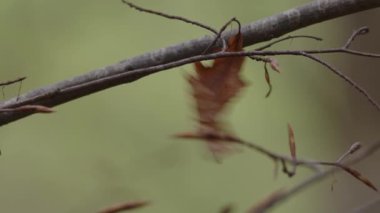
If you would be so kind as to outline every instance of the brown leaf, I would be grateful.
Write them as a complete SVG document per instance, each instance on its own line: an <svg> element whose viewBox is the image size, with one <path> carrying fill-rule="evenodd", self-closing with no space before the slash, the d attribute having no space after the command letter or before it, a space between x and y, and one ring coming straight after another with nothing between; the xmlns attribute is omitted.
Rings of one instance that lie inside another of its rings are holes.
<svg viewBox="0 0 380 213"><path fill-rule="evenodd" d="M263 213L276 203L281 199L282 199L285 194L286 191L281 189L274 192L265 198L250 209L246 212L251 213Z"/></svg>
<svg viewBox="0 0 380 213"><path fill-rule="evenodd" d="M42 113L50 113L54 112L54 110L48 107L40 105L26 105L16 108L22 111L23 110L34 110L35 112Z"/></svg>
<svg viewBox="0 0 380 213"><path fill-rule="evenodd" d="M0 112L8 112L25 111L32 111L38 113L50 113L54 112L54 110L48 107L40 105L23 105L25 106L15 107L17 108L12 108L0 109Z"/></svg>
<svg viewBox="0 0 380 213"><path fill-rule="evenodd" d="M198 124L198 130L194 133L193 133L191 138L199 138L208 142L209 149L215 153L222 152L230 149L222 141L233 137L228 133L226 132L220 119L220 117L227 104L234 98L245 85L245 84L240 78L239 74L245 57L227 57L215 59L211 67L206 67L200 62L196 62L194 63L196 74L188 77L188 81L192 89L192 94L195 100ZM226 51L242 51L242 35L239 33L229 39Z"/></svg>
<svg viewBox="0 0 380 213"><path fill-rule="evenodd" d="M334 166L342 169L346 172L354 177L358 180L362 182L362 183L366 185L375 191L379 191L378 190L370 180L362 175L361 173L354 169L339 163L335 162L319 162L317 163L323 165Z"/></svg>
<svg viewBox="0 0 380 213"><path fill-rule="evenodd" d="M274 58L270 58L270 62L269 63L271 67L273 70L278 72L279 73L281 72L280 67L278 61Z"/></svg>
<svg viewBox="0 0 380 213"><path fill-rule="evenodd" d="M370 180L365 177L360 173L356 170L346 166L339 164L338 164L340 168L341 168L345 171L350 174L357 179L372 189L376 191L378 191L378 189L374 186Z"/></svg>
<svg viewBox="0 0 380 213"><path fill-rule="evenodd" d="M145 206L149 204L149 202L147 201L131 201L133 202L128 202L117 204L114 205L103 209L98 212L101 213L117 213L119 212L132 210L140 208Z"/></svg>
<svg viewBox="0 0 380 213"><path fill-rule="evenodd" d="M225 206L218 212L223 213L232 213L233 211L233 205L231 204L229 204Z"/></svg>
<svg viewBox="0 0 380 213"><path fill-rule="evenodd" d="M272 91L272 86L269 73L267 67L267 63L265 63L264 66L265 75L265 79L269 88L267 93L265 97L268 98Z"/></svg>
<svg viewBox="0 0 380 213"><path fill-rule="evenodd" d="M289 146L291 154L293 160L296 161L296 147L294 135L294 131L291 125L289 123L288 125L288 132L289 142Z"/></svg>

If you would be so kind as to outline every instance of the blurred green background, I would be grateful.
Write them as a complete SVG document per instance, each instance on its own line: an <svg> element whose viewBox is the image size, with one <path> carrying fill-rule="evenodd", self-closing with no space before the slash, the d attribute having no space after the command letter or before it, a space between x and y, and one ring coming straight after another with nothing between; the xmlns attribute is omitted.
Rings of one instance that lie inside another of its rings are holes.
<svg viewBox="0 0 380 213"><path fill-rule="evenodd" d="M291 179L281 174L277 179L273 179L273 163L261 154L246 150L227 157L221 165L212 160L202 143L175 139L171 135L194 128L192 104L184 75L192 70L190 65L146 77L131 84L117 87L56 107L57 113L49 115L35 115L0 128L0 146L2 153L0 160L0 212L93 212L115 203L139 199L152 201L152 205L135 212L216 212L228 203L235 204L237 212L242 212L276 189L293 185L310 175L309 171L300 168L298 175ZM201 36L208 33L196 27L132 10L118 0L66 1L37 0L31 1L1 0L0 8L0 82L23 76L29 77L22 86L22 92L57 82L142 53ZM374 108L352 88L319 65L299 57L278 57L283 74L271 73L274 90L269 100L264 98L267 88L261 63L246 61L243 77L250 83L227 116L236 135L281 153L288 154L286 123L291 123L295 128L298 156L333 161L352 143L358 140L368 142L379 138L380 119ZM140 5L157 10L190 18L218 28L234 15L244 24L308 2L300 0L267 1L261 0L156 1L140 0ZM348 175L340 174L334 192L329 191L332 178L314 185L276 208L274 212L344 212L370 199L375 194ZM374 21L379 9L362 14L341 18L300 30L291 34L310 34L326 38L322 43L301 39L279 44L278 49L331 47L341 45L354 29L363 25L372 26L373 34L359 40L369 50L380 52L374 41L380 33L380 29ZM326 59L351 75L380 101L377 61L362 58L342 56L336 57L326 55ZM380 176L375 166L370 164L376 158L371 158L356 167L376 184L380 185ZM4 88L6 99L16 96L18 85Z"/></svg>

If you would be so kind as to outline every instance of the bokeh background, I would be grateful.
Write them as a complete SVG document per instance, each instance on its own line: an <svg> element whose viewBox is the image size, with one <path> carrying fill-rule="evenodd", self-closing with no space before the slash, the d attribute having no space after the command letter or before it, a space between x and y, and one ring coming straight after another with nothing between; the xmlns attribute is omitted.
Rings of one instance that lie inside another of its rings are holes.
<svg viewBox="0 0 380 213"><path fill-rule="evenodd" d="M276 189L290 187L311 174L308 170L300 169L298 175L291 179L281 174L277 179L273 179L273 163L261 154L243 149L238 153L228 157L219 165L210 157L202 143L173 139L171 135L194 128L192 104L184 75L193 71L190 65L146 77L131 84L117 87L56 107L57 113L49 115L35 115L0 128L0 204L1 212L17 213L22 212L93 212L115 203L139 199L152 201L152 205L135 212L215 212L231 202L239 213L244 211ZM0 80L4 81L23 76L29 77L22 85L22 92L57 82L130 57L207 34L204 30L179 22L137 12L118 1L80 1L70 0L62 1L40 0L29 1L1 0L0 8ZM295 128L298 156L334 161L355 141L366 143L379 139L380 117L371 105L351 87L319 65L300 57L278 57L283 74L271 73L274 89L270 98L264 98L267 89L261 64L247 61L243 73L245 79L250 83L227 116L236 135L281 153L288 153L286 123L291 123ZM308 2L305 0L284 0L280 1L248 0L235 1L207 0L178 1L168 0L153 1L143 0L137 2L142 6L194 19L218 28L234 15L244 24ZM359 182L344 174L338 174L334 191L330 191L332 177L314 185L275 208L274 212L346 212L378 196ZM321 42L300 39L278 45L277 49L334 47L341 45L354 29L367 24L372 30L371 34L357 40L352 47L380 53L378 21L380 17L378 9L337 19L303 29L291 34L312 34L326 39ZM379 60L339 55L323 57L338 67L358 82L380 101ZM379 187L378 155L370 158L355 166ZM4 88L5 100L17 95L18 85Z"/></svg>

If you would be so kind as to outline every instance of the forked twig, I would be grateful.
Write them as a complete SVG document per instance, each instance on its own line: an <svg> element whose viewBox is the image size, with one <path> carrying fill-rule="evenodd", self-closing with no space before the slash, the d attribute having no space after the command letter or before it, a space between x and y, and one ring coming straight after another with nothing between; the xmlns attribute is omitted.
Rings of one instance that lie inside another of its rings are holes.
<svg viewBox="0 0 380 213"><path fill-rule="evenodd" d="M225 52L223 51L227 48L225 40L220 38L223 32L224 32L228 25L229 26L232 22L236 22L238 25L238 31L240 34L241 25L239 21L234 17L231 19L222 26L219 31L216 35L214 39L206 48L203 52L202 55L207 53L216 43L219 39L221 39L223 43L223 47L221 52Z"/></svg>
<svg viewBox="0 0 380 213"><path fill-rule="evenodd" d="M226 44L225 40L220 38L223 32L224 32L228 25L229 25L233 22L236 22L239 26L239 33L241 27L240 22L234 17L232 18L221 27L219 31L209 26L204 24L197 21L191 20L187 18L180 16L170 15L162 12L156 11L149 9L147 9L132 3L126 0L122 0L122 2L126 4L130 7L139 11L142 12L148 13L160 16L165 18L177 20L194 25L207 30L215 34L215 38L214 39L205 49L201 54L205 54L215 45L217 41L221 39L223 45L222 52L226 48Z"/></svg>
<svg viewBox="0 0 380 213"><path fill-rule="evenodd" d="M314 183L321 180L334 173L340 170L340 168L335 166L331 168L321 172L319 172L290 188L291 189L284 190L279 194L277 194L276 199L272 199L270 203L269 203L263 208L258 212L266 212L277 205L278 204L290 198L295 194L300 192L310 186ZM380 140L372 143L362 148L360 152L354 157L346 162L345 164L346 166L354 164L364 159L378 151L380 148ZM373 202L377 202L379 201L375 201ZM358 213L360 212L355 212Z"/></svg>
<svg viewBox="0 0 380 213"><path fill-rule="evenodd" d="M6 86L20 82L21 82L27 78L25 77L21 77L13 80L2 82L0 82L0 86Z"/></svg>

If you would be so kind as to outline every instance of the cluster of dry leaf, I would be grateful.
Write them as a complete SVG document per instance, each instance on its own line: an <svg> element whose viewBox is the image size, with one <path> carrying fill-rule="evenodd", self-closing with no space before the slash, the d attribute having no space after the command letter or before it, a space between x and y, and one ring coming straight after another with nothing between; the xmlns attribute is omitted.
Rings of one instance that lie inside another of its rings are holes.
<svg viewBox="0 0 380 213"><path fill-rule="evenodd" d="M209 148L212 152L218 154L229 150L225 142L230 140L235 137L228 132L226 130L221 120L221 116L223 111L231 100L237 96L239 92L245 85L244 81L241 79L240 74L245 57L230 57L215 59L211 67L206 67L200 62L196 62L194 63L196 74L195 76L188 76L187 80L191 86L193 95L196 105L198 127L196 132L191 132L178 134L177 137L188 138L202 139L206 141ZM242 51L242 35L239 33L229 39L226 51Z"/></svg>

